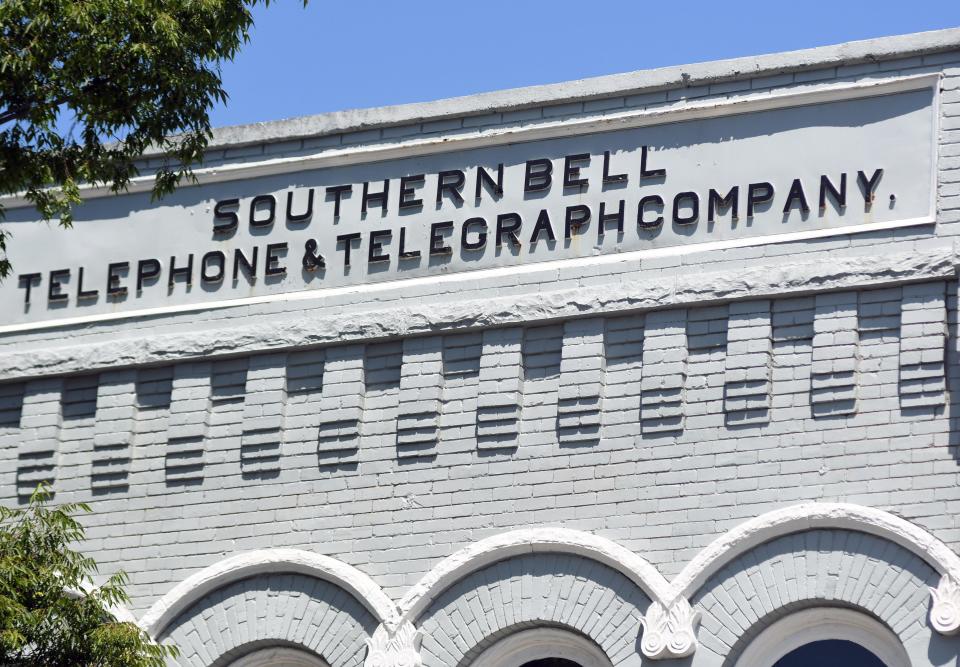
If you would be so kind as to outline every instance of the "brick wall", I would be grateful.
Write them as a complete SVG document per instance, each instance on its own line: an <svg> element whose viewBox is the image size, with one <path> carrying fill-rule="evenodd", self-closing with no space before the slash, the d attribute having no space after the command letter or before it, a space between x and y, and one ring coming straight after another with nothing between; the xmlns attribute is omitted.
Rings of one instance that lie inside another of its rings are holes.
<svg viewBox="0 0 960 667"><path fill-rule="evenodd" d="M960 549L960 493L954 395L958 372L956 280L921 267L925 253L951 252L960 221L960 54L951 53L803 72L513 112L321 138L339 145L442 133L662 105L684 98L718 98L899 74L943 71L937 224L740 249L699 252L620 264L572 266L478 280L443 281L365 296L344 296L319 301L314 313L289 301L1 337L0 346L10 376L0 386L0 479L4 502L19 502L39 479L53 480L60 500L93 500L88 547L105 574L122 567L130 574L134 608L142 611L186 576L235 552L284 545L318 551L357 566L397 599L436 562L472 541L516 527L552 523L603 535L646 557L669 578L722 531L770 509L807 500L840 500L891 510ZM221 158L227 161L294 155L320 145L305 141L254 147ZM916 271L896 271L893 257L917 258ZM826 266L838 267L841 278L817 280Z"/></svg>

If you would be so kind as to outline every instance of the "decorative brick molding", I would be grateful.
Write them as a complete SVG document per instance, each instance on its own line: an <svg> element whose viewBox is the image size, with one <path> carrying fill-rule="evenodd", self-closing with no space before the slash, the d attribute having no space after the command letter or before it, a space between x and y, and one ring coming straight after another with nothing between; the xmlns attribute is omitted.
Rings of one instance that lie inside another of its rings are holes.
<svg viewBox="0 0 960 667"><path fill-rule="evenodd" d="M955 278L960 249L940 247L878 256L838 255L829 260L804 258L731 269L721 269L670 278L669 289L656 282L637 281L628 284L533 290L531 294L502 296L462 291L453 302L433 292L439 284L434 281L416 289L408 287L409 301L401 305L363 306L342 317L319 315L327 304L321 294L308 310L274 315L267 321L237 322L200 331L157 333L146 339L138 336L84 339L55 348L39 346L0 351L0 375L11 379L128 366L212 358L220 355L265 352L296 347L363 341L401 335L433 334L444 328L459 329L510 326L574 317L597 316L641 309L676 308L717 300L780 298L809 293L811 283L821 290L866 289L913 281ZM523 279L537 285L556 274L543 266L543 274L533 273ZM473 273L450 276L456 280L477 280Z"/></svg>
<svg viewBox="0 0 960 667"><path fill-rule="evenodd" d="M154 637L162 633L169 623L192 604L207 594L232 582L263 573L292 573L306 575L335 584L355 597L379 622L394 625L396 621L396 607L377 584L365 574L350 565L330 557L295 549L266 549L236 555L214 564L194 574L176 586L153 605L140 619L139 625Z"/></svg>
<svg viewBox="0 0 960 667"><path fill-rule="evenodd" d="M960 581L960 557L943 542L922 528L883 510L848 503L806 503L768 512L742 523L716 539L701 551L677 576L671 583L674 593L690 598L705 581L725 564L756 546L781 536L815 528L835 528L870 534L898 544L922 559L940 573L950 575L956 581Z"/></svg>
<svg viewBox="0 0 960 667"><path fill-rule="evenodd" d="M954 635L960 632L960 585L955 577L944 573L936 590L931 588L932 603L930 613L930 622L934 629L942 635Z"/></svg>
<svg viewBox="0 0 960 667"><path fill-rule="evenodd" d="M53 484L57 476L56 464L59 447L59 434L62 424L61 402L64 389L64 380L60 378L45 378L28 382L23 393L20 420L21 437L17 445L16 489L18 498L24 502L40 482Z"/></svg>
<svg viewBox="0 0 960 667"><path fill-rule="evenodd" d="M422 639L422 633L409 622L404 622L391 633L384 625L378 627L371 638L366 640L368 650L364 663L364 667L421 667L420 647Z"/></svg>
<svg viewBox="0 0 960 667"><path fill-rule="evenodd" d="M697 646L696 632L701 612L693 610L685 598L677 598L669 608L665 607L659 602L652 602L645 616L640 619L643 630L641 649L644 656L653 659L669 659L686 657L692 654Z"/></svg>
<svg viewBox="0 0 960 667"><path fill-rule="evenodd" d="M363 667L366 652L365 639L376 631L377 621L357 599L347 594L335 584L302 574L262 573L234 581L200 598L182 614L175 618L157 639L177 646L181 651L175 663L178 667L332 667ZM284 647L295 653L279 656L272 652Z"/></svg>
<svg viewBox="0 0 960 667"><path fill-rule="evenodd" d="M518 438L523 386L523 371L522 348L524 329L519 327L488 329L482 333L482 349L480 361L476 419L477 449L492 449L515 448L518 444Z"/></svg>
<svg viewBox="0 0 960 667"><path fill-rule="evenodd" d="M479 570L515 557L539 553L575 556L604 565L632 582L651 600L645 614L636 619L642 628L641 653L649 659L670 659L688 656L696 652L700 610L692 607L689 602L701 587L726 565L759 546L791 534L828 529L867 534L902 547L942 575L939 587L930 591L933 598L929 624L940 634L956 634L960 629L960 558L946 544L916 525L879 509L839 503L810 503L772 511L741 524L714 540L670 582L642 557L604 537L554 526L512 531L477 541L440 561L395 605L372 579L355 568L330 557L292 549L263 550L234 556L194 574L160 599L140 620L140 625L155 637L175 618L208 593L242 579L265 573L305 574L335 584L357 599L380 623L368 641L367 667L421 667L419 618L446 591Z"/></svg>
<svg viewBox="0 0 960 667"><path fill-rule="evenodd" d="M465 575L436 598L416 621L424 636L421 654L425 667L445 667L470 664L479 667L517 667L527 660L552 657L570 658L562 644L540 644L537 637L530 638L539 648L532 657L526 651L491 662L484 660L497 647L530 629L541 630L548 628L565 631L579 637L584 645L592 645L605 659L580 664L607 667L638 658L637 629L640 618L651 605L650 597L618 571L594 560L573 554L528 552L507 558Z"/></svg>
<svg viewBox="0 0 960 667"><path fill-rule="evenodd" d="M619 572L635 583L653 600L669 599L671 590L670 586L662 575L642 557L603 537L579 531L556 527L540 527L512 531L480 540L449 556L436 565L404 595L399 604L403 619L415 622L434 599L450 586L472 572L491 564L519 554L535 552L572 554L599 562Z"/></svg>

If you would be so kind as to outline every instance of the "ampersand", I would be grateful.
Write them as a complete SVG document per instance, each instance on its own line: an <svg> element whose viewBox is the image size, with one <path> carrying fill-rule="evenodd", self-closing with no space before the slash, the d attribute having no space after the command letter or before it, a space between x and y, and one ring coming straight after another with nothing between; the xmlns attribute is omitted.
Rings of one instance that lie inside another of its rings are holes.
<svg viewBox="0 0 960 667"><path fill-rule="evenodd" d="M312 272L318 269L325 269L325 261L321 254L316 252L318 246L317 241L313 239L308 239L305 244L305 252L302 259L302 264L304 269Z"/></svg>

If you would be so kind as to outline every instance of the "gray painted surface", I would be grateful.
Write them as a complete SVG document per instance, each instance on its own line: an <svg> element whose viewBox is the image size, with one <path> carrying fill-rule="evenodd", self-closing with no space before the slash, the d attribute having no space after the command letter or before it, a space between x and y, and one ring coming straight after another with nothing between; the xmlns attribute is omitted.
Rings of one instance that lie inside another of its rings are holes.
<svg viewBox="0 0 960 667"><path fill-rule="evenodd" d="M960 543L955 384L958 379L956 260L960 215L960 51L941 52L950 33L895 43L901 51L864 65L865 54L774 80L738 78L758 89L802 87L807 79L851 81L893 75L941 71L935 224L606 264L578 261L482 280L442 280L307 301L279 301L0 335L0 486L6 503L15 502L39 479L55 479L58 500L93 500L88 547L106 574L122 567L130 574L133 612L139 616L180 582L229 556L254 549L294 547L334 557L363 571L396 601L442 559L485 537L533 525L560 525L612 539L671 577L721 533L773 509L808 501L843 501L890 511L957 549ZM770 577L766 564L813 558L831 573L852 574L844 563L870 561L873 597L842 597L886 619L901 634L917 666L955 663L959 640L931 633L921 594L937 577L928 565L876 538L831 531L801 533L756 547L709 582L693 603L705 615L697 653L673 664L722 664L726 650L784 608L770 594L795 580ZM283 614L304 604L353 605L336 585L267 575L222 587L176 621L186 664L208 664L234 649L203 637L230 625L227 598L258 617L265 638L308 646ZM342 640L320 651L331 664L358 664L374 622L359 612L323 612ZM453 585L427 615L442 627L440 609L471 608L518 559L513 558ZM572 556L539 554L523 558L526 570L561 587L580 563ZM649 612L621 575L591 564L583 582L606 578L595 594L631 597L630 619ZM719 586L747 578L735 607L752 610L747 622L721 622ZM440 656L444 635L431 632L422 656L430 665L454 663ZM806 599L823 604L829 578L813 577ZM681 89L690 96L737 97L705 85ZM841 47L802 66L844 56ZM496 621L481 603L478 623ZM624 661L650 663L635 649ZM595 102L583 99L564 119ZM515 122L497 113L490 125ZM579 627L567 615L552 622Z"/></svg>

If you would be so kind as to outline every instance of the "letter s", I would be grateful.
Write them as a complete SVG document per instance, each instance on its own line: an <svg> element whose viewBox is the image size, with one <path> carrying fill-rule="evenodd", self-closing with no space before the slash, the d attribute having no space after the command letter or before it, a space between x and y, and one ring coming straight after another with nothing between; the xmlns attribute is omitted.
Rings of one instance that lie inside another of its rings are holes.
<svg viewBox="0 0 960 667"><path fill-rule="evenodd" d="M234 207L238 207L240 199L234 198L217 202L214 208L214 223L213 230L215 234L229 234L235 232L238 227L239 222L239 218L236 211L225 211L224 208Z"/></svg>

